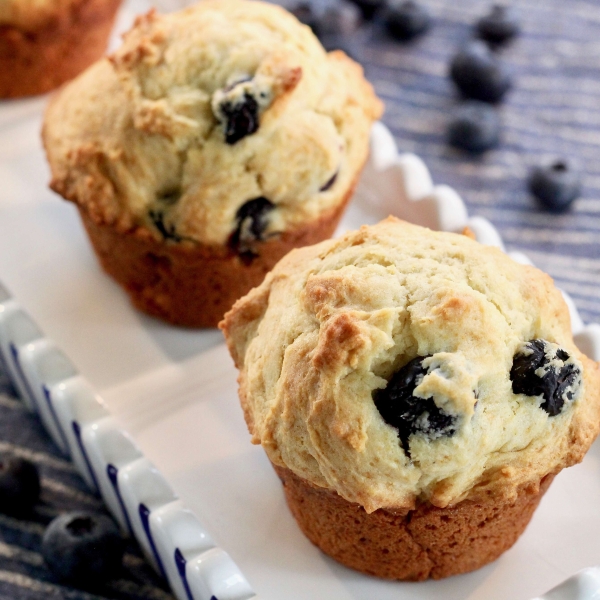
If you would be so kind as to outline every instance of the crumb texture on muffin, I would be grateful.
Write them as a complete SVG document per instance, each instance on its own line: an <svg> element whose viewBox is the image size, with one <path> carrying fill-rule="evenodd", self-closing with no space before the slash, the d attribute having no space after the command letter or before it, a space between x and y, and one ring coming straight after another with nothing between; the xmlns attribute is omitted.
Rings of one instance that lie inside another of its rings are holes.
<svg viewBox="0 0 600 600"><path fill-rule="evenodd" d="M549 276L532 267L519 265L496 248L483 246L465 236L427 230L390 217L386 221L292 253L282 260L259 287L237 302L221 324L240 374L240 396L253 442L262 444L272 462L316 486L326 488L372 512L381 508L410 508L424 502L441 508L463 501L498 495L513 501L525 485L538 485L543 478L581 460L600 429L600 376L598 365L580 353L573 342L567 308Z"/></svg>
<svg viewBox="0 0 600 600"><path fill-rule="evenodd" d="M44 141L52 171L52 188L79 205L97 224L108 224L123 232L144 226L159 239L221 245L235 239L245 245L310 222L343 202L367 156L370 125L381 113L381 104L362 75L362 68L340 52L326 53L310 30L278 6L244 0L206 0L186 10L162 16L152 12L139 18L116 54L99 62L61 92L50 106L45 119ZM263 198L273 207L257 221L252 221L252 210L243 208Z"/></svg>

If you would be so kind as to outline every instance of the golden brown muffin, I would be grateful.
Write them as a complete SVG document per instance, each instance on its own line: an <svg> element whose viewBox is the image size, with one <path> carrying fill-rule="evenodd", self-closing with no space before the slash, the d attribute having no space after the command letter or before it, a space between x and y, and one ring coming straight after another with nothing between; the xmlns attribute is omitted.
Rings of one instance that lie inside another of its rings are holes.
<svg viewBox="0 0 600 600"><path fill-rule="evenodd" d="M332 234L367 157L370 125L381 114L381 105L358 65L340 52L326 53L311 31L278 6L243 0L208 0L183 11L163 16L152 13L138 19L118 52L99 62L61 92L47 110L43 137L52 172L52 188L77 205L105 270L126 288L137 307L171 322L191 326L215 326L234 300L262 281L265 273L292 247L325 239ZM109 251L118 245L119 253Z"/></svg>
<svg viewBox="0 0 600 600"><path fill-rule="evenodd" d="M549 277L533 267L519 265L496 248L483 246L463 235L430 231L392 218L336 239L289 253L260 285L236 303L221 325L239 373L240 397L253 443L261 443L282 480L290 508L308 538L345 565L382 577L402 579L438 578L475 569L496 558L517 540L555 474L582 459L600 429L600 371L598 365L580 353L572 340L567 307Z"/></svg>
<svg viewBox="0 0 600 600"><path fill-rule="evenodd" d="M117 10L122 0L3 0L0 4L0 98L14 98L44 93L56 88L65 82L75 77L104 54Z"/></svg>

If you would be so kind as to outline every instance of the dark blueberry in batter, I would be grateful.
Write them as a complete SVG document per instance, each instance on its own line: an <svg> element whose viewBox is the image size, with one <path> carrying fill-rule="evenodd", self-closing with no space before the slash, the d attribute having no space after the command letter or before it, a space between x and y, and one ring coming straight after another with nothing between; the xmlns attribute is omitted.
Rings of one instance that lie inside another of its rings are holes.
<svg viewBox="0 0 600 600"><path fill-rule="evenodd" d="M245 93L241 102L224 102L221 106L221 110L226 119L225 126L225 139L226 143L232 145L247 136L257 131L259 126L259 107L257 102L252 95Z"/></svg>
<svg viewBox="0 0 600 600"><path fill-rule="evenodd" d="M461 92L465 97L492 103L499 101L511 86L511 77L506 67L489 49L482 41L474 41L458 52L453 58L450 65L450 76Z"/></svg>
<svg viewBox="0 0 600 600"><path fill-rule="evenodd" d="M455 433L456 417L447 413L438 407L432 398L424 399L413 396L413 392L427 372L422 364L424 359L429 357L417 357L408 363L393 375L386 388L377 391L374 396L374 402L385 422L397 429L401 443L406 454L410 456L408 440L411 434L418 433L440 436L450 436Z"/></svg>
<svg viewBox="0 0 600 600"><path fill-rule="evenodd" d="M450 145L474 153L481 153L497 145L500 137L500 120L495 108L486 103L475 101L467 101L459 107L448 127L448 141Z"/></svg>
<svg viewBox="0 0 600 600"><path fill-rule="evenodd" d="M581 379L581 372L574 363L565 364L570 358L569 354L563 349L557 349L555 358L558 362L558 372L550 363L553 357L547 357L548 343L542 339L534 339L527 343L527 347L531 352L518 352L514 357L510 375L512 382L512 389L515 394L524 394L528 396L543 396L544 401L540 407L551 416L556 416L562 411L565 401L573 400L573 388L578 387ZM543 375L535 372L539 369L543 369Z"/></svg>
<svg viewBox="0 0 600 600"><path fill-rule="evenodd" d="M528 186L530 191L540 202L548 211L559 212L566 210L571 204L581 193L581 181L578 173L569 168L568 164L564 161L557 161L549 166L541 167L535 167L531 172L528 179Z"/></svg>
<svg viewBox="0 0 600 600"><path fill-rule="evenodd" d="M1 454L0 459L0 512L12 514L24 514L30 511L38 501L40 493L40 480L36 466L29 461L9 454Z"/></svg>
<svg viewBox="0 0 600 600"><path fill-rule="evenodd" d="M519 23L512 8L501 5L494 5L488 15L481 18L476 24L477 35L488 42L495 45L500 45L507 42L518 34L520 29Z"/></svg>
<svg viewBox="0 0 600 600"><path fill-rule="evenodd" d="M384 19L385 25L390 34L396 39L400 41L407 41L423 34L430 28L431 22L429 13L424 6L412 0L404 0L406 1L390 3L385 12Z"/></svg>
<svg viewBox="0 0 600 600"><path fill-rule="evenodd" d="M117 574L122 562L124 550L124 542L113 520L104 515L85 512L76 512L61 515L52 521L45 532L42 542L42 554L48 566L58 579L86 584L103 582Z"/></svg>
<svg viewBox="0 0 600 600"><path fill-rule="evenodd" d="M328 190L332 188L336 181L338 174L337 170L330 179L320 188L320 192L323 192Z"/></svg>
<svg viewBox="0 0 600 600"><path fill-rule="evenodd" d="M268 224L268 214L276 206L266 198L262 197L258 197L247 202L240 207L236 214L236 228L230 237L229 244L243 259L250 260L256 256L255 247L255 242L264 240L264 233Z"/></svg>
<svg viewBox="0 0 600 600"><path fill-rule="evenodd" d="M156 228L166 240L170 240L176 242L180 242L182 238L177 232L174 225L165 223L164 214L162 211L156 210L150 210L148 214L150 219Z"/></svg>

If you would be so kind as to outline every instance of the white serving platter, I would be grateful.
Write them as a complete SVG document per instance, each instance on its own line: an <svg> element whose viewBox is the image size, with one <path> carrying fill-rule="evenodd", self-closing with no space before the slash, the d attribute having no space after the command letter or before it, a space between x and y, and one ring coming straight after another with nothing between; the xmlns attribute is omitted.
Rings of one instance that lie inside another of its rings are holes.
<svg viewBox="0 0 600 600"><path fill-rule="evenodd" d="M189 600L246 600L258 594L262 600L304 600L311 598L334 600L442 600L528 600L600 560L600 467L600 444L594 445L583 463L559 475L520 541L496 562L472 574L418 584L381 581L346 569L323 555L302 536L287 509L278 480L259 447L251 447L237 399L235 371L218 331L188 331L169 326L135 312L120 288L101 272L73 208L46 189L49 174L38 138L45 98L0 104L0 279L14 296L0 293L0 347L10 370L32 408L38 412L56 443L70 454L92 488L97 487L124 531L133 531L150 561L167 575L178 598ZM468 216L463 202L452 188L433 185L425 165L414 154L399 155L389 131L379 123L373 129L371 155L355 197L341 225L340 231L377 221L391 214L437 229L460 231L468 224L481 242L503 247L499 235L487 220ZM591 600L600 594L598 570L587 570L548 595L545 600ZM578 345L597 360L600 356L600 325L584 326L573 306L572 319ZM525 255L513 254L515 260L526 261Z"/></svg>

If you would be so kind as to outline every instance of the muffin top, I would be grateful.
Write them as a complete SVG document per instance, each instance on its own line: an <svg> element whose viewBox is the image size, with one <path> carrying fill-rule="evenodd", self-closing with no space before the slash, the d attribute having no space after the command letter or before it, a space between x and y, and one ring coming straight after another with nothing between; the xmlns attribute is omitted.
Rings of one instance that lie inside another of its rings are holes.
<svg viewBox="0 0 600 600"><path fill-rule="evenodd" d="M223 244L231 240L242 249L246 243L312 222L344 201L366 158L370 125L381 114L381 104L364 78L361 67L338 51L327 54L309 28L278 6L246 0L207 0L182 11L162 16L152 12L138 19L118 52L94 65L58 95L47 110L43 137L52 172L52 187L66 198L79 204L98 224L109 224L123 231L146 228L158 239Z"/></svg>
<svg viewBox="0 0 600 600"><path fill-rule="evenodd" d="M332 489L349 501L362 504L369 513L379 508L408 508L423 500L440 507L492 494L512 499L520 488L581 460L600 429L600 374L598 365L581 354L573 343L567 306L549 276L532 267L520 265L496 248L483 246L465 236L428 230L389 217L386 221L286 255L260 286L238 301L221 324L240 375L240 397L253 442L262 444L272 462L289 469L312 484Z"/></svg>

